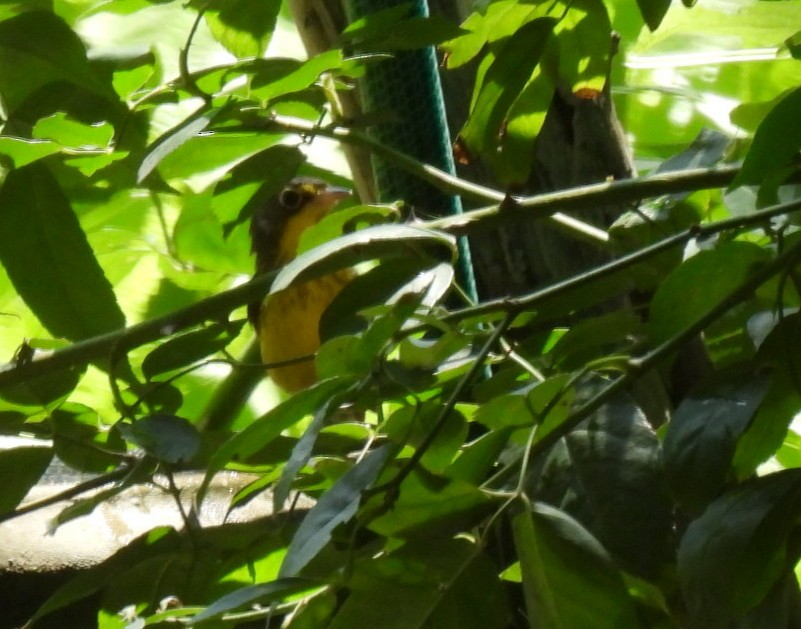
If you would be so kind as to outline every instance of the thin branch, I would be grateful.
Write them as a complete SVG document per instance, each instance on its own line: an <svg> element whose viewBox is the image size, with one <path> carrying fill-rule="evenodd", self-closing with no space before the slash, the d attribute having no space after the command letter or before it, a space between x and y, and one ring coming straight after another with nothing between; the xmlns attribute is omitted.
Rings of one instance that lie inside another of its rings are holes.
<svg viewBox="0 0 801 629"><path fill-rule="evenodd" d="M754 272L749 278L700 318L654 349L640 357L635 357L628 360L626 373L612 382L607 387L570 414L568 418L556 429L545 435L532 446L531 455L535 456L544 452L564 436L575 429L581 422L606 403L615 395L629 387L632 382L674 353L690 339L694 338L714 322L733 308L753 295L754 291L774 276L797 261L801 254L801 241L799 241Z"/></svg>
<svg viewBox="0 0 801 629"><path fill-rule="evenodd" d="M302 134L313 134L364 147L410 173L426 181L446 193L459 195L466 199L493 204L492 206L427 222L426 227L443 230L456 235L466 235L513 218L518 221L521 214L526 218L543 218L556 216L560 210L578 211L595 209L600 205L624 205L652 197L729 186L740 172L740 166L731 165L666 172L642 177L594 184L525 197L510 197L504 192L467 181L419 161L379 142L360 130L336 125L318 126L313 122L282 115L273 115L267 123L276 130ZM559 222L572 230L583 229L586 223L576 224L577 219L561 215ZM801 175L801 165L792 174L793 181ZM586 235L595 240L593 225Z"/></svg>
<svg viewBox="0 0 801 629"><path fill-rule="evenodd" d="M273 272L255 278L247 283L222 292L171 313L122 329L75 343L65 348L49 352L37 352L30 360L11 362L0 366L0 386L5 386L60 369L97 362L107 357L113 349L138 347L207 321L225 318L233 309L264 298L277 272ZM766 222L771 218L801 209L801 199L789 203L781 204L753 213L691 228L582 274L522 297L493 300L474 307L458 310L444 316L445 321L456 321L487 313L497 312L520 311L548 298L595 281L695 237L704 237L721 231L746 227ZM421 228L430 228L442 225L441 220L418 223ZM341 260L344 266L348 261L344 255ZM449 226L442 231L451 231Z"/></svg>
<svg viewBox="0 0 801 629"><path fill-rule="evenodd" d="M468 181L422 162L376 140L368 134L348 127L332 125L318 126L313 122L275 114L270 119L270 124L278 126L280 130L303 134L314 134L364 148L436 187L446 193L456 195L479 202L491 202L502 204L507 198L506 193ZM585 240L606 244L609 240L608 234L603 230L580 220L554 211L550 218L563 227Z"/></svg>

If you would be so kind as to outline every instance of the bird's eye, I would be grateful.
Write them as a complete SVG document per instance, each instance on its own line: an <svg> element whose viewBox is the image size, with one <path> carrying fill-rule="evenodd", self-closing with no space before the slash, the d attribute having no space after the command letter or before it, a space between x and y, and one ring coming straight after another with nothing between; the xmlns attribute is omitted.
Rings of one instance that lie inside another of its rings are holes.
<svg viewBox="0 0 801 629"><path fill-rule="evenodd" d="M279 194L279 203L285 208L289 210L298 210L304 204L304 195L293 188L286 188Z"/></svg>

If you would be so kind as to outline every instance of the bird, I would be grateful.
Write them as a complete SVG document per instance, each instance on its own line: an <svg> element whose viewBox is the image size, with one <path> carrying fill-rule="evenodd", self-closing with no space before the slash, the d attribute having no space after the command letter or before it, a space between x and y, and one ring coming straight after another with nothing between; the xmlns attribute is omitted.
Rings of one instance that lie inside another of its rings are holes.
<svg viewBox="0 0 801 629"><path fill-rule="evenodd" d="M262 361L268 366L267 373L274 383L284 391L290 394L309 387L318 380L313 356L320 346L319 322L323 313L336 296L353 277L353 271L345 269L298 284L269 295L263 301L249 305L248 314L257 334ZM301 234L308 228L322 220L339 202L351 196L351 191L330 185L322 180L310 177L295 177L275 197L254 212L250 227L252 250L256 258L256 276L279 268L295 258Z"/></svg>

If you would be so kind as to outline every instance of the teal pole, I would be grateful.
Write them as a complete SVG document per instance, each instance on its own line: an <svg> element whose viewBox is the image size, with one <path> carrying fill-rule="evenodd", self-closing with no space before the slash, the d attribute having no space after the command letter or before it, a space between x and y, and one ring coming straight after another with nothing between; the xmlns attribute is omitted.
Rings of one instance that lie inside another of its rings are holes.
<svg viewBox="0 0 801 629"><path fill-rule="evenodd" d="M394 52L393 59L368 65L360 87L364 112L376 114L380 122L371 127L371 132L377 140L454 175L455 168L435 50L432 46L424 49ZM373 167L379 199L383 201L406 200L421 213L440 216L462 213L461 198L447 195L427 183L377 157L373 157ZM402 4L411 4L409 16L428 17L428 7L425 0L416 0L410 3L399 0L343 0L348 20L352 22L367 15ZM457 269L457 279L471 298L478 298L467 238L460 238L459 243L460 260ZM383 113L388 114L389 120L383 121Z"/></svg>

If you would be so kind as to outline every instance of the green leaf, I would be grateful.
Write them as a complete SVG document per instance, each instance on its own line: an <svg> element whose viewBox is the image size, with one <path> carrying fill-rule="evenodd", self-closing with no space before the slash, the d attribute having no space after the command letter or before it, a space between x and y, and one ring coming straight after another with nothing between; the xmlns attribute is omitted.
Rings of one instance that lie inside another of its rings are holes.
<svg viewBox="0 0 801 629"><path fill-rule="evenodd" d="M173 242L176 255L186 264L190 264L197 270L211 271L217 274L249 274L252 268L252 259L250 255L250 241L248 230L243 226L230 230L226 235L226 229L219 221L212 205L213 199L207 191L196 195L187 192L183 198L183 205L180 216L174 227Z"/></svg>
<svg viewBox="0 0 801 629"><path fill-rule="evenodd" d="M768 259L768 252L755 244L744 242L728 242L712 250L702 251L687 260L671 273L658 288L651 303L650 309L649 338L654 346L664 342L698 320L747 279L755 266Z"/></svg>
<svg viewBox="0 0 801 629"><path fill-rule="evenodd" d="M334 299L321 318L320 325L321 338L327 339L364 330L367 324L363 310L381 304L386 304L397 301L397 295L406 292L417 292L413 283L419 278L428 289L422 303L429 306L443 295L443 284L448 287L454 271L450 265L443 264L426 271L430 264L429 260L404 257L397 260L387 260L350 281ZM433 274L441 282L431 282Z"/></svg>
<svg viewBox="0 0 801 629"><path fill-rule="evenodd" d="M25 380L12 385L0 386L0 398L20 405L39 406L45 407L61 401L75 389L87 369L83 364L59 369L50 370L39 376L26 378ZM33 349L28 341L16 352L15 361L19 364L26 364L20 357L21 351Z"/></svg>
<svg viewBox="0 0 801 629"><path fill-rule="evenodd" d="M544 51L548 42L556 21L550 18L540 18L526 24L510 37L503 48L499 52L487 71L468 120L459 135L471 153L478 154L488 153L493 150L502 125L507 117L510 109L528 82Z"/></svg>
<svg viewBox="0 0 801 629"><path fill-rule="evenodd" d="M664 444L666 470L671 489L679 505L691 513L699 513L723 490L731 475L733 459L738 440L748 426L766 394L770 381L766 378L750 378L744 381L724 382L712 389L699 392L685 399L676 411L666 431Z"/></svg>
<svg viewBox="0 0 801 629"><path fill-rule="evenodd" d="M511 429L502 429L488 432L466 446L446 472L446 477L479 485L487 478L487 474L497 465L500 456L507 444L511 433Z"/></svg>
<svg viewBox="0 0 801 629"><path fill-rule="evenodd" d="M58 112L51 116L38 120L33 129L33 138L52 140L64 146L79 149L93 148L98 149L105 149L109 147L114 135L114 127L107 122L101 122L89 125L72 119L62 112Z"/></svg>
<svg viewBox="0 0 801 629"><path fill-rule="evenodd" d="M327 544L334 529L340 524L348 521L356 514L361 498L362 492L370 486L379 475L392 451L390 447L385 445L369 453L340 478L331 488L322 495L300 525L290 544L279 572L279 577L289 577L297 575Z"/></svg>
<svg viewBox="0 0 801 629"><path fill-rule="evenodd" d="M172 140L169 132L163 136L171 145L171 152L157 156L162 160L158 166L159 173L167 180L197 180L203 188L209 185L209 180L215 177L219 179L225 172L252 155L271 147L284 138L283 135L267 133L226 133L219 131L211 133L196 134L191 137L184 136L183 143ZM156 146L153 150L158 151L161 146ZM183 128L178 132L183 134Z"/></svg>
<svg viewBox="0 0 801 629"><path fill-rule="evenodd" d="M233 459L244 461L278 437L283 431L292 426L308 414L313 413L332 396L339 391L348 387L352 382L349 378L340 377L319 382L298 394L291 397L269 411L246 428L232 437L216 451L209 462L203 483L198 492L198 501L202 499L214 475Z"/></svg>
<svg viewBox="0 0 801 629"><path fill-rule="evenodd" d="M623 627L634 629L641 626L633 600L629 596L621 575L599 542L578 523L565 513L541 503L535 503L529 508L521 508L512 518L512 533L521 568L526 605L531 626L558 629L617 629Z"/></svg>
<svg viewBox="0 0 801 629"><path fill-rule="evenodd" d="M341 67L343 62L341 50L336 49L321 53L304 62L293 59L287 59L273 58L259 61L259 68L252 78L250 86L251 96L267 102L292 93L301 92L313 85L319 80L321 75Z"/></svg>
<svg viewBox="0 0 801 629"><path fill-rule="evenodd" d="M426 530L455 531L470 529L482 515L486 515L492 504L486 494L473 484L459 480L450 480L432 475L422 470L413 472L402 482L397 500L392 505L392 509L369 522L368 527L377 533L386 537L414 538ZM380 508L385 500L385 496L376 496L364 509L369 513L371 507Z"/></svg>
<svg viewBox="0 0 801 629"><path fill-rule="evenodd" d="M580 321L558 340L548 355L555 367L564 371L568 371L582 368L587 362L613 354L624 354L630 351L631 338L641 338L643 325L641 317L630 310L620 310Z"/></svg>
<svg viewBox="0 0 801 629"><path fill-rule="evenodd" d="M0 513L7 513L16 507L28 493L31 488L36 484L47 469L53 457L53 450L47 447L32 446L34 447L21 447L5 448L0 451L0 475L4 480L0 489Z"/></svg>
<svg viewBox="0 0 801 629"><path fill-rule="evenodd" d="M191 116L175 127L166 132L151 145L148 152L143 159L137 172L137 182L141 183L164 159L202 131L206 129L223 108L204 109Z"/></svg>
<svg viewBox="0 0 801 629"><path fill-rule="evenodd" d="M461 29L443 17L437 16L415 16L395 22L382 29L360 29L352 32L344 31L342 35L343 40L361 53L389 51L412 50L435 45L458 36L462 33Z"/></svg>
<svg viewBox="0 0 801 629"><path fill-rule="evenodd" d="M793 469L750 480L712 502L701 516L690 524L681 542L678 555L678 575L691 623L711 629L723 628L755 607L767 596L774 585L798 559L798 549L795 540L798 519L801 514L801 470Z"/></svg>
<svg viewBox="0 0 801 629"><path fill-rule="evenodd" d="M767 115L757 129L753 142L744 161L741 169L731 187L735 188L745 184L760 184L766 179L790 165L801 148L801 119L797 114L801 107L801 88L797 88L780 100Z"/></svg>
<svg viewBox="0 0 801 629"><path fill-rule="evenodd" d="M671 4L671 0L637 0L637 4L644 20L651 31L655 31L659 27Z"/></svg>
<svg viewBox="0 0 801 629"><path fill-rule="evenodd" d="M278 601L288 596L319 586L318 582L310 579L291 577L238 589L218 599L201 612L191 618L190 625L218 617L227 612L244 608L252 608L253 603Z"/></svg>
<svg viewBox="0 0 801 629"><path fill-rule="evenodd" d="M357 561L347 585L350 594L328 626L332 629L350 629L354 627L380 627L386 629L434 628L439 629L503 629L509 626L510 616L509 603L500 584L492 561L483 553L478 545L465 539L453 539L440 535L430 534L408 542L400 549L377 558Z"/></svg>
<svg viewBox="0 0 801 629"><path fill-rule="evenodd" d="M611 26L606 7L601 0L580 0L567 3L567 10L555 29L555 35L559 51L559 78L569 86L572 94L584 88L599 92L605 87L610 62L608 51L610 50Z"/></svg>
<svg viewBox="0 0 801 629"><path fill-rule="evenodd" d="M0 91L3 95L3 105L6 112L13 112L29 97L41 88L49 84L66 81L114 101L116 97L110 85L102 79L88 63L83 43L72 29L51 11L29 11L0 22Z"/></svg>
<svg viewBox="0 0 801 629"><path fill-rule="evenodd" d="M123 572L131 566L181 545L179 534L170 527L161 527L152 530L130 542L124 547L105 561L84 571L80 571L52 594L31 619L31 623L49 614L88 597L102 589L117 574Z"/></svg>
<svg viewBox="0 0 801 629"><path fill-rule="evenodd" d="M0 138L0 154L8 157L11 161L11 167L16 168L20 168L28 164L61 151L62 147L58 144L54 142L41 140L33 140L14 137L4 136Z"/></svg>
<svg viewBox="0 0 801 629"><path fill-rule="evenodd" d="M142 364L142 372L149 381L155 376L166 372L176 370L199 361L222 350L239 334L244 322L241 321L233 324L213 324L199 330L194 331L172 338L158 346L146 356Z"/></svg>
<svg viewBox="0 0 801 629"><path fill-rule="evenodd" d="M744 479L751 475L758 466L774 454L788 435L788 429L801 408L801 392L798 379L798 370L801 366L796 348L801 340L801 316L797 313L781 318L759 348L757 363L769 367L771 376L769 388L737 443L732 465L738 479Z"/></svg>
<svg viewBox="0 0 801 629"><path fill-rule="evenodd" d="M589 530L624 569L645 578L654 579L669 565L674 552L673 541L673 503L667 490L660 442L646 421L642 412L628 396L620 396L605 405L579 426L566 435L563 441L555 446L541 468L527 479L527 488L537 500L547 502L567 512ZM603 381L580 385L578 393L583 397L595 395L604 385Z"/></svg>
<svg viewBox="0 0 801 629"><path fill-rule="evenodd" d="M443 405L429 401L413 406L404 406L393 413L385 423L383 429L389 439L399 446L410 445L416 449L427 439L432 427L443 411ZM442 427L420 461L426 469L434 473L442 473L450 466L467 436L467 423L461 414L454 410L449 413Z"/></svg>
<svg viewBox="0 0 801 629"><path fill-rule="evenodd" d="M382 33L390 29L401 20L409 15L413 2L402 2L384 9L371 12L349 23L342 33L342 38L354 38L361 37L374 33Z"/></svg>
<svg viewBox="0 0 801 629"><path fill-rule="evenodd" d="M196 428L187 420L177 416L160 413L147 416L139 419L130 424L118 424L119 430L126 440L141 448L149 455L160 461L173 464L185 463L191 460L199 450L200 444L200 436Z"/></svg>
<svg viewBox="0 0 801 629"><path fill-rule="evenodd" d="M63 404L50 415L55 454L60 461L77 471L88 473L102 474L115 468L120 463L120 457L115 452L122 454L126 452L126 446L118 431L104 429L96 411L88 407L74 403Z"/></svg>
<svg viewBox="0 0 801 629"><path fill-rule="evenodd" d="M345 399L346 392L333 396L320 408L315 413L313 419L295 445L282 471L281 476L276 484L274 491L274 505L277 510L283 510L286 501L289 496L291 485L300 469L308 462L312 455L312 451L319 435L325 424L340 408Z"/></svg>
<svg viewBox="0 0 801 629"><path fill-rule="evenodd" d="M125 327L125 320L111 286L104 275L64 194L48 169L40 164L32 164L8 173L0 193L0 219L4 227L0 232L0 259L17 292L53 336L75 341Z"/></svg>
<svg viewBox="0 0 801 629"><path fill-rule="evenodd" d="M343 234L353 232L371 226L397 222L398 216L398 208L388 205L354 205L350 207L340 207L353 201L349 198L337 205L335 210L326 215L322 220L304 230L299 240L298 253L302 253L331 240Z"/></svg>
<svg viewBox="0 0 801 629"><path fill-rule="evenodd" d="M517 0L498 0L486 6L484 15L477 12L470 15L461 26L468 33L444 43L442 47L446 52L446 65L449 69L461 66L477 56L488 43L497 42L509 37L519 30L524 24L543 15L549 9L527 3L522 3Z"/></svg>
<svg viewBox="0 0 801 629"><path fill-rule="evenodd" d="M508 113L504 130L500 137L499 153L495 155L489 154L483 156L491 165L498 178L507 185L525 182L530 175L535 153L532 147L544 124L556 87L551 76L539 66L532 72L532 77L515 101Z"/></svg>
<svg viewBox="0 0 801 629"><path fill-rule="evenodd" d="M256 57L263 55L273 33L281 6L280 0L260 0L256 2L249 0L218 0L210 5L210 9L204 15L214 37L230 52L239 58Z"/></svg>
<svg viewBox="0 0 801 629"><path fill-rule="evenodd" d="M456 255L456 242L454 237L443 233L423 229L410 225L382 225L364 229L354 233L345 235L300 255L281 270L271 287L271 294L295 284L344 268L352 266L362 261L396 257L399 251L409 251L419 255L452 262Z"/></svg>

